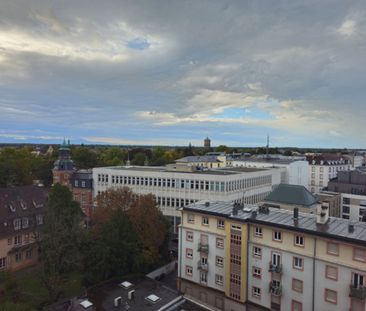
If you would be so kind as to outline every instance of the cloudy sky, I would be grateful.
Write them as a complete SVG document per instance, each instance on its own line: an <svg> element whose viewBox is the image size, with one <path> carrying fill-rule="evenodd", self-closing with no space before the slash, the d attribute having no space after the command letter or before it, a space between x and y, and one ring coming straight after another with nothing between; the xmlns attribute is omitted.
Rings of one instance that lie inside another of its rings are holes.
<svg viewBox="0 0 366 311"><path fill-rule="evenodd" d="M117 1L67 0L63 1L11 0L0 0L0 142L57 142L66 137L77 143L146 144L175 145L201 145L206 134L212 139L213 145L248 146L265 145L266 135L270 134L272 146L366 147L366 1L321 0L231 1L216 0Z"/></svg>

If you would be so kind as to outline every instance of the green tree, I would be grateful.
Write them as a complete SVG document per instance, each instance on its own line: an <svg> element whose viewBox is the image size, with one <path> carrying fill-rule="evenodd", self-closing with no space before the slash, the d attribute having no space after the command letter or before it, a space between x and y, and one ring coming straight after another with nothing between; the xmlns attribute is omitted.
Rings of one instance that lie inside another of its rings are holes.
<svg viewBox="0 0 366 311"><path fill-rule="evenodd" d="M133 165L143 166L146 160L146 155L144 153L140 152L138 153L136 153L133 158L131 162L132 166Z"/></svg>
<svg viewBox="0 0 366 311"><path fill-rule="evenodd" d="M86 147L80 146L82 147L75 147L71 149L71 157L75 164L78 169L87 169L91 168L96 167L98 162L97 155L94 151L87 147Z"/></svg>
<svg viewBox="0 0 366 311"><path fill-rule="evenodd" d="M127 158L127 151L124 150L118 147L111 147L103 150L100 154L98 160L98 166L114 166L123 165Z"/></svg>
<svg viewBox="0 0 366 311"><path fill-rule="evenodd" d="M81 211L78 203L73 201L71 192L68 188L59 184L55 184L52 188L49 194L47 214L45 218L45 224L41 233L42 238L40 242L41 261L43 270L43 275L42 280L48 292L50 301L55 301L61 296L62 274L72 271L80 267L81 259L81 254L79 250L81 243L81 235L82 231L81 224Z"/></svg>

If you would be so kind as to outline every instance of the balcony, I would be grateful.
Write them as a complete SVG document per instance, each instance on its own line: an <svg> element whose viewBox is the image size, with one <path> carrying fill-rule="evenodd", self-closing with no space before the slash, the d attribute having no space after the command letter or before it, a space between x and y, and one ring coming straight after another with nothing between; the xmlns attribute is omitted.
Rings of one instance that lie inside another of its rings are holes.
<svg viewBox="0 0 366 311"><path fill-rule="evenodd" d="M208 244L199 243L198 247L198 251L202 253L206 253L207 255L208 251L208 247L209 248Z"/></svg>
<svg viewBox="0 0 366 311"><path fill-rule="evenodd" d="M269 267L269 272L282 273L282 264L279 264L275 265L271 263L273 262L270 262Z"/></svg>
<svg viewBox="0 0 366 311"><path fill-rule="evenodd" d="M207 271L208 271L208 263L202 263L202 262L200 259L197 264L197 266L198 270Z"/></svg>
<svg viewBox="0 0 366 311"><path fill-rule="evenodd" d="M356 287L354 285L350 285L350 291L349 296L355 298L361 299L362 300L366 299L366 286L362 286Z"/></svg>
<svg viewBox="0 0 366 311"><path fill-rule="evenodd" d="M272 295L277 296L281 296L282 294L282 286L280 285L276 285L272 283L270 283L269 287L269 291Z"/></svg>

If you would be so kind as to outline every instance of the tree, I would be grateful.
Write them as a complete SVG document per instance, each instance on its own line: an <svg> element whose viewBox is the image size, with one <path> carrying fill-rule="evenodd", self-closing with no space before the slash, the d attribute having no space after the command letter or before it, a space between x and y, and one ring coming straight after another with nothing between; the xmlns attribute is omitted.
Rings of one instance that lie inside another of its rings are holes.
<svg viewBox="0 0 366 311"><path fill-rule="evenodd" d="M98 161L98 166L114 166L123 165L123 164L127 159L127 152L124 150L118 147L113 147L105 149L104 149L99 156Z"/></svg>
<svg viewBox="0 0 366 311"><path fill-rule="evenodd" d="M50 301L55 301L60 297L61 293L60 288L62 281L62 274L72 271L80 267L81 259L81 254L79 250L81 243L81 235L82 231L81 224L81 211L78 203L72 200L72 194L68 188L59 184L55 184L50 191L47 206L47 214L45 218L45 224L41 233L42 240L39 242L40 246L40 255L43 271L43 275L42 280L49 294Z"/></svg>
<svg viewBox="0 0 366 311"><path fill-rule="evenodd" d="M146 160L146 155L144 153L140 152L138 153L136 153L133 158L131 162L132 166L133 165L143 166Z"/></svg>
<svg viewBox="0 0 366 311"><path fill-rule="evenodd" d="M71 157L73 160L75 164L78 169L87 169L91 168L96 167L98 162L97 155L94 151L90 150L90 148L86 147L75 147L71 149Z"/></svg>

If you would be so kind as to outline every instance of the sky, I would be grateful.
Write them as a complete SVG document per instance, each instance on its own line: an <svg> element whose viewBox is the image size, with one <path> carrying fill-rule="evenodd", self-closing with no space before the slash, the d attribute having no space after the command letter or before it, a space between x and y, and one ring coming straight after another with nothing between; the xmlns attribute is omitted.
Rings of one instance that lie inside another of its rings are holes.
<svg viewBox="0 0 366 311"><path fill-rule="evenodd" d="M271 146L362 148L366 147L366 10L366 1L321 0L253 0L232 1L214 0L116 1L72 0L57 1L19 0L0 0L0 142L25 143L58 143L65 137L74 143L95 144L186 145L202 146L204 137L209 136L214 146L222 144L230 146L264 146L269 133Z"/></svg>

